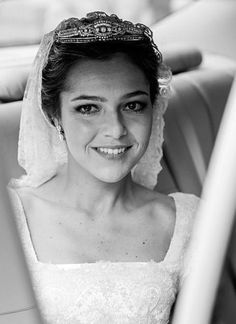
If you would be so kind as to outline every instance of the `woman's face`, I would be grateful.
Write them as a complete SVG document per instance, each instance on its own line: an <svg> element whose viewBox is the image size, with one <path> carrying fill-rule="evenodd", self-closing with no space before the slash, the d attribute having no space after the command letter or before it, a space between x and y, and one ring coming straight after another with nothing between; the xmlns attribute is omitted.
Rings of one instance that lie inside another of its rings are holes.
<svg viewBox="0 0 236 324"><path fill-rule="evenodd" d="M103 61L99 60L85 59L76 63L69 69L66 79L66 90L60 93L61 115L61 123L65 133L66 142L68 150L68 157L73 164L82 172L86 172L102 181L113 183L121 180L128 174L144 153L148 144L150 135L152 120L152 106L150 98L150 90L149 84L143 72L124 55L120 54L116 54L110 59Z"/></svg>

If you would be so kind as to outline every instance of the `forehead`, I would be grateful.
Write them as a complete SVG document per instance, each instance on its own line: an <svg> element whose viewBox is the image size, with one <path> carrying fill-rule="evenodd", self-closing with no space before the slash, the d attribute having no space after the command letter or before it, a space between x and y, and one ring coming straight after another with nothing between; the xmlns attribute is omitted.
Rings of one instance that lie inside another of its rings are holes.
<svg viewBox="0 0 236 324"><path fill-rule="evenodd" d="M67 73L65 81L65 90L71 92L77 91L79 90L88 92L89 90L96 91L103 89L104 91L116 88L127 90L136 90L139 88L149 91L149 83L142 70L136 65L124 54L116 54L109 58L104 60L90 59L84 59L80 60L71 66Z"/></svg>

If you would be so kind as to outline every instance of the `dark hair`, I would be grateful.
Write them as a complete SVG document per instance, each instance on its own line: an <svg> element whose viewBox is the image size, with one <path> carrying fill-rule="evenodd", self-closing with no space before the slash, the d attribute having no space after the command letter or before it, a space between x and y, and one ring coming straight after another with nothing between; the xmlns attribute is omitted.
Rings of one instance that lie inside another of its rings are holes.
<svg viewBox="0 0 236 324"><path fill-rule="evenodd" d="M65 80L70 67L81 59L93 59L106 60L112 58L113 55L117 53L123 53L136 65L142 70L150 85L151 102L153 103L158 93L158 82L157 78L158 68L158 63L156 55L149 41L135 42L98 42L83 44L71 43L73 44L63 44L54 42L50 50L47 63L42 72L42 109L51 120L54 118L60 119L60 108L59 95L65 88Z"/></svg>

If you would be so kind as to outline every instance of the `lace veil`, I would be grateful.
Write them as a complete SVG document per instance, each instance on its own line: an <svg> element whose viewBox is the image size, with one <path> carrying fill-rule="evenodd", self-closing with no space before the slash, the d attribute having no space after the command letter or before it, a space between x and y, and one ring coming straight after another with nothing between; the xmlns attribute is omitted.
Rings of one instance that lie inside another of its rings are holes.
<svg viewBox="0 0 236 324"><path fill-rule="evenodd" d="M60 140L56 129L50 122L42 110L41 97L42 71L47 62L49 52L54 39L54 30L44 36L42 40L28 79L23 101L18 148L18 162L26 170L26 175L14 181L16 186L26 186L37 187L55 175L60 166L67 162L67 151L65 141ZM160 161L162 157L162 150L164 122L163 115L166 110L170 87L169 84L171 80L171 73L168 67L161 63L158 71L159 93L153 108L153 121L151 134L149 144L145 153L132 171L132 176L134 181L152 189L157 183L157 176L161 169Z"/></svg>

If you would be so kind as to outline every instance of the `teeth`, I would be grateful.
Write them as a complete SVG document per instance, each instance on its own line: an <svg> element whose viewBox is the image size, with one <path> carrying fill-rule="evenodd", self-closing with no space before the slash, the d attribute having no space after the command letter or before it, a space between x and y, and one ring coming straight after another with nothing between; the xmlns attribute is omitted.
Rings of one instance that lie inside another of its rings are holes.
<svg viewBox="0 0 236 324"><path fill-rule="evenodd" d="M124 148L119 148L113 149L109 148L105 148L99 147L101 148L97 148L97 150L106 154L111 154L115 155L120 154L124 152L125 152L126 149Z"/></svg>

